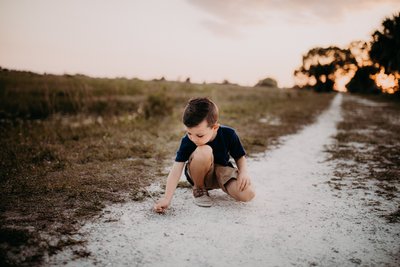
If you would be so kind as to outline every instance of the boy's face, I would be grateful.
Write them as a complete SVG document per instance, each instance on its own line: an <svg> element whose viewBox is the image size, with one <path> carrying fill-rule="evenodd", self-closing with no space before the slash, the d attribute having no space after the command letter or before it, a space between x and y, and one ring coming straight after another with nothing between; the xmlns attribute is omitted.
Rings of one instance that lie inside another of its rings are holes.
<svg viewBox="0 0 400 267"><path fill-rule="evenodd" d="M203 120L201 123L196 126L190 128L186 127L186 129L189 139L198 146L204 145L215 137L218 129L219 128L219 124L217 122L214 126L210 127L209 128L207 121Z"/></svg>

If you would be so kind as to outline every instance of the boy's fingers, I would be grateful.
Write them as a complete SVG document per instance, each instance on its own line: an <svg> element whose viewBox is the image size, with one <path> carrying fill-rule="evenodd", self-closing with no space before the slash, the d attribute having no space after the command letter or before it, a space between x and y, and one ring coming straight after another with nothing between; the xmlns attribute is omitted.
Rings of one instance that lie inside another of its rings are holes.
<svg viewBox="0 0 400 267"><path fill-rule="evenodd" d="M163 210L162 206L161 208L157 203L155 206L154 204L154 210L157 212L159 212Z"/></svg>
<svg viewBox="0 0 400 267"><path fill-rule="evenodd" d="M243 191L245 189L246 185L246 180L244 180L242 186L241 187L241 191Z"/></svg>
<svg viewBox="0 0 400 267"><path fill-rule="evenodd" d="M158 207L154 209L157 213L164 213L165 209L162 207Z"/></svg>
<svg viewBox="0 0 400 267"><path fill-rule="evenodd" d="M243 190L247 189L248 186L250 186L250 182L251 183L249 179L247 179L244 181L244 185L241 191L245 191Z"/></svg>
<svg viewBox="0 0 400 267"><path fill-rule="evenodd" d="M244 186L246 181L243 179L240 181L239 190L239 191L243 191Z"/></svg>
<svg viewBox="0 0 400 267"><path fill-rule="evenodd" d="M243 187L242 185L242 190L240 191L244 191L246 189L247 185L247 180L244 180Z"/></svg>

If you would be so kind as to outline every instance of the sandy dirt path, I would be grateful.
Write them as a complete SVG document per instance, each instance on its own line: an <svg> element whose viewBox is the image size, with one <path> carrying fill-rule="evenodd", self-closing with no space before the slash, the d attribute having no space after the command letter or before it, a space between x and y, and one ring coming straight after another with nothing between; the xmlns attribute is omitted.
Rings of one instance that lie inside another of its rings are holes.
<svg viewBox="0 0 400 267"><path fill-rule="evenodd" d="M106 207L101 216L85 224L81 231L88 240L87 250L92 254L86 258L73 256L72 250L66 250L49 259L48 265L85 266L178 266L377 266L387 265L398 266L400 241L398 224L387 224L382 218L370 213L356 193L338 198L327 182L333 177L334 163L326 160L325 146L334 142L332 137L336 132L336 123L341 120L340 108L343 96L338 94L332 102L328 110L321 114L315 123L305 128L297 134L285 137L283 145L276 149L249 159L249 167L257 193L256 199L249 203L236 202L219 190L209 192L215 202L212 208L200 208L192 204L191 190L178 188L173 201L172 207L164 216L151 212L152 199L148 199L140 203L134 202Z"/></svg>

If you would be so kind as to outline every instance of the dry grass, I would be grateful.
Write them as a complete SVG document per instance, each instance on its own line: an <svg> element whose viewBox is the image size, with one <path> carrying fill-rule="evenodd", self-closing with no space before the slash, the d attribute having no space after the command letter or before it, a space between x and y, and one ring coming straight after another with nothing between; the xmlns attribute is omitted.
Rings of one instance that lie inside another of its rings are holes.
<svg viewBox="0 0 400 267"><path fill-rule="evenodd" d="M369 195L380 197L394 203L400 199L400 138L399 134L400 128L400 122L399 118L400 110L400 103L395 101L388 101L386 97L382 96L368 97L379 105L366 105L359 101L361 98L347 96L343 104L343 110L344 120L338 125L339 131L336 137L338 143L329 150L332 154L332 158L338 162L337 169L335 176L331 181L332 186L340 190L344 186L349 186L353 189L364 189L366 204L370 206L382 216L388 219L389 222L400 222L399 212L400 207L395 211L388 211L381 207L381 203L376 201L370 201ZM371 188L371 184L376 185Z"/></svg>
<svg viewBox="0 0 400 267"><path fill-rule="evenodd" d="M95 79L83 76L42 76L28 73L0 72L0 151L1 237L1 264L32 265L41 263L43 255L55 253L60 249L80 241L73 238L82 221L95 215L108 203L131 200L140 200L148 196L143 188L155 181L164 181L167 174L165 170L172 162L184 130L180 122L181 113L189 97L210 96L220 107L220 122L237 129L249 154L265 150L276 143L280 136L292 133L313 120L330 102L332 95L318 95L312 92L303 92L270 88L251 88L232 85L212 85L118 79ZM85 251L76 251L76 256L86 256Z"/></svg>

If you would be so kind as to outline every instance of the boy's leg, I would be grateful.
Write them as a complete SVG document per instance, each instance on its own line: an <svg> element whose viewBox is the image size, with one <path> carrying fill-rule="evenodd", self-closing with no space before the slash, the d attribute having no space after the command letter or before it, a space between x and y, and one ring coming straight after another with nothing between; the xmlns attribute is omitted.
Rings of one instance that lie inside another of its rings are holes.
<svg viewBox="0 0 400 267"><path fill-rule="evenodd" d="M226 166L216 165L216 175L221 188L227 193L235 199L239 201L247 202L254 198L255 194L254 188L251 184L247 186L245 190L241 191L239 190L238 185L237 179L238 173L238 169L232 166Z"/></svg>
<svg viewBox="0 0 400 267"><path fill-rule="evenodd" d="M205 188L204 180L211 168L213 163L213 157L212 148L206 144L202 146L198 146L191 156L192 158L189 165L189 170L190 176L194 184L194 188Z"/></svg>
<svg viewBox="0 0 400 267"><path fill-rule="evenodd" d="M210 207L212 204L211 198L209 197L208 192L205 187L205 178L209 176L211 171L213 170L213 157L212 148L206 144L202 146L198 146L191 156L188 166L190 177L194 184L193 191L194 201L196 205L204 207Z"/></svg>
<svg viewBox="0 0 400 267"><path fill-rule="evenodd" d="M247 186L245 190L241 191L240 191L238 187L238 183L236 179L230 179L225 185L225 187L229 195L233 197L235 199L239 201L247 202L253 199L255 195L255 192L253 187L251 184Z"/></svg>

